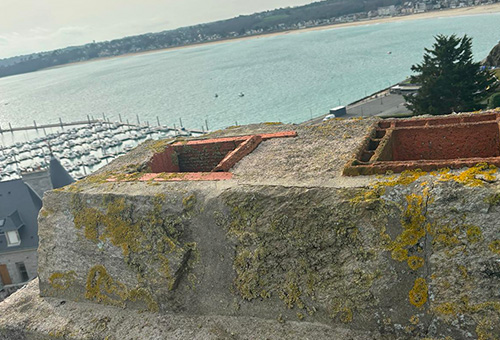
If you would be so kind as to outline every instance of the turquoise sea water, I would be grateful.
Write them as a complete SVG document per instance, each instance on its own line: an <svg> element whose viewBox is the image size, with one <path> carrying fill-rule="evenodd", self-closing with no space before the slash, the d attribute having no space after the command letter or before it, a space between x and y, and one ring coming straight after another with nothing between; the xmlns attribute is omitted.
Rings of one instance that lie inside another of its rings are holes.
<svg viewBox="0 0 500 340"><path fill-rule="evenodd" d="M410 65L421 61L424 47L430 47L436 34L467 34L473 37L474 53L477 60L483 59L500 38L500 14L428 19L341 28L297 33L239 41L90 62L0 79L0 127L31 125L35 119L38 124L58 122L60 116L65 122L86 119L87 115L101 118L103 113L112 120L118 120L118 114L134 123L138 114L141 120L156 124L157 115L162 124L178 124L181 117L185 127L200 129L206 119L211 130L231 125L267 121L300 122L327 112L331 107L348 103L401 80L410 75ZM0 136L0 143L8 143L6 136ZM245 97L237 96L242 91Z"/></svg>

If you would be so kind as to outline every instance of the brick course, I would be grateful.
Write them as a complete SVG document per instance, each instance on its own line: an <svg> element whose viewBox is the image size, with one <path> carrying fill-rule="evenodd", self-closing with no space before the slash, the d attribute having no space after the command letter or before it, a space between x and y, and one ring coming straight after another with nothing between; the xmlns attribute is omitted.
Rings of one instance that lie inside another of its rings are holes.
<svg viewBox="0 0 500 340"><path fill-rule="evenodd" d="M344 169L343 174L348 176L377 174L384 173L388 171L399 172L406 170L419 169L426 171L444 168L457 168L473 166L483 162L500 166L500 113L488 112L481 114L472 114L442 117L414 119L391 119L378 122L357 151L353 159L348 162Z"/></svg>

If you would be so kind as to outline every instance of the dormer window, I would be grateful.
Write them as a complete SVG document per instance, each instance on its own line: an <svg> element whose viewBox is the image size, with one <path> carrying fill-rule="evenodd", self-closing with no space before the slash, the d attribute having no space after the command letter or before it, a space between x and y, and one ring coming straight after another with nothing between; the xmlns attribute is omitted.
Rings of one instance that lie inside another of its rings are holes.
<svg viewBox="0 0 500 340"><path fill-rule="evenodd" d="M0 218L0 234L4 234L7 240L7 246L10 247L19 246L21 243L21 239L18 230L24 226L24 224L17 210L6 217Z"/></svg>
<svg viewBox="0 0 500 340"><path fill-rule="evenodd" d="M10 231L6 231L5 233L8 247L18 246L21 244L21 240L19 234L17 230L12 230Z"/></svg>

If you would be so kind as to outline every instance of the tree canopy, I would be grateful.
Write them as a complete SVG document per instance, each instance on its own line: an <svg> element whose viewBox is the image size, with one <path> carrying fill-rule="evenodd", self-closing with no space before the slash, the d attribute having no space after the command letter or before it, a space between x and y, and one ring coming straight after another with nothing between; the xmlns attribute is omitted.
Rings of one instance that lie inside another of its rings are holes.
<svg viewBox="0 0 500 340"><path fill-rule="evenodd" d="M422 86L416 94L405 96L408 108L418 115L424 114L439 115L454 112L461 112L472 111L483 108L481 101L491 94L498 85L491 72L481 67L480 62L474 62L472 52L472 39L466 35L460 38L455 35L448 36L437 35L432 49L425 49L422 64L412 65L411 70L418 74L411 76L411 82Z"/></svg>

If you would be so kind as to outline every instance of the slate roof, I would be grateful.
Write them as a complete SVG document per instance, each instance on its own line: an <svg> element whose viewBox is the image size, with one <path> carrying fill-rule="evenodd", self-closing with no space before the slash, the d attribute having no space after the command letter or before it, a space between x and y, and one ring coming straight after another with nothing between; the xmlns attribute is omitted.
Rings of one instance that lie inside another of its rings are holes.
<svg viewBox="0 0 500 340"><path fill-rule="evenodd" d="M13 213L8 216L4 217L0 217L0 233L6 232L8 231L19 230L22 226L23 228L24 224L17 210L16 209Z"/></svg>
<svg viewBox="0 0 500 340"><path fill-rule="evenodd" d="M52 156L50 162L50 176L53 188L56 189L63 187L74 182L75 181L61 164L58 159Z"/></svg>
<svg viewBox="0 0 500 340"><path fill-rule="evenodd" d="M38 244L37 221L38 212L41 206L41 200L35 192L20 179L15 180L0 182L0 220L4 220L3 226L0 229L0 254L20 250L37 248ZM6 237L3 232L9 230L14 230L18 230L21 241L19 246L8 247Z"/></svg>

